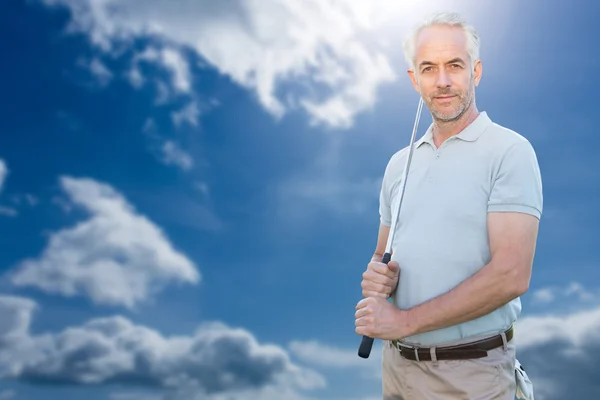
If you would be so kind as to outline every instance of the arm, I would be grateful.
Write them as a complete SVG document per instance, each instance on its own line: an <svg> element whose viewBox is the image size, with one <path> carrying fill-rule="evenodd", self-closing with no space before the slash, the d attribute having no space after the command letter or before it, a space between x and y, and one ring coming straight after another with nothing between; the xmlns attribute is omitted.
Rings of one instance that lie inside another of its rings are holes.
<svg viewBox="0 0 600 400"><path fill-rule="evenodd" d="M386 244L387 246L387 241L390 231L390 226L384 224L380 222L375 252L370 260L373 261L381 262L382 259L385 252Z"/></svg>
<svg viewBox="0 0 600 400"><path fill-rule="evenodd" d="M379 207L380 221L376 246L374 253L370 261L382 262L381 261L384 255L388 237L392 223L391 196L390 190L392 185L393 175L391 171L397 161L398 152L391 157L386 166L382 180L379 196Z"/></svg>
<svg viewBox="0 0 600 400"><path fill-rule="evenodd" d="M472 320L487 314L528 291L536 244L539 220L531 215L520 213L489 213L488 222L492 260L485 267L452 290L446 293L407 311L403 319L408 325L408 333L402 336L408 336L438 329Z"/></svg>
<svg viewBox="0 0 600 400"><path fill-rule="evenodd" d="M380 216L380 220L375 250L368 265L366 270L362 275L362 280L361 285L363 297L369 297L371 296L388 298L396 287L398 276L398 270L397 265L389 265L385 266L381 263L387 246L388 237L390 232L392 215L390 205L390 181L392 178L390 174L390 170L394 157L392 157L385 169L379 196L380 198L379 210Z"/></svg>
<svg viewBox="0 0 600 400"><path fill-rule="evenodd" d="M406 311L398 310L399 326L403 337L443 328L475 319L491 312L526 292L529 286L543 202L541 176L535 153L529 141L520 141L508 150L498 164L488 203L488 231L491 261L479 271L448 292Z"/></svg>

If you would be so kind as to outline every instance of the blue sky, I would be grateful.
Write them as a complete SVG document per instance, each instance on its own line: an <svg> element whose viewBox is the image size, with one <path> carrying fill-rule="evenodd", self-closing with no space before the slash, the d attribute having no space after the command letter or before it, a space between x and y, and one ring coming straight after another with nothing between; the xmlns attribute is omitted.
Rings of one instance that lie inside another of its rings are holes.
<svg viewBox="0 0 600 400"><path fill-rule="evenodd" d="M390 155L408 144L418 99L407 78L400 43L406 28L427 12L439 10L435 0L403 9L377 0L366 6L285 1L124 1L113 8L110 1L18 0L0 4L0 97L0 378L0 399L196 399L376 399L380 395L379 342L368 361L355 355L360 339L354 332L354 306L360 298L360 277L373 251L377 234L379 183ZM595 153L600 141L595 133L597 102L589 99L600 87L594 78L600 62L596 47L598 6L591 2L517 5L513 0L492 6L456 0L446 7L464 13L481 32L484 72L476 102L493 120L526 136L536 148L544 184L544 210L530 291L523 297L524 313L519 324L519 358L528 368L541 399L559 399L571 388L584 399L600 395L600 388L591 371L600 369L600 272L595 231L600 215L595 205L600 181ZM424 112L419 130L422 135L432 118Z"/></svg>

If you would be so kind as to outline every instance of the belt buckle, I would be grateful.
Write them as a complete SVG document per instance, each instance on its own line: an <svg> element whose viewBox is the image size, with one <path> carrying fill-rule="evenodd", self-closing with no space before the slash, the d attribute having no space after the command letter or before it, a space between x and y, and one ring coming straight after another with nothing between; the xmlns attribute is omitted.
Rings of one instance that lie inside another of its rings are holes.
<svg viewBox="0 0 600 400"><path fill-rule="evenodd" d="M418 350L421 349L417 346L401 346L400 341L396 341L395 347L399 352L401 356L403 356L403 352L404 350L408 351L410 349L414 351L414 354L416 361L420 361Z"/></svg>
<svg viewBox="0 0 600 400"><path fill-rule="evenodd" d="M397 350L401 353L402 353L402 346L400 345L400 341L398 340L396 340L391 342Z"/></svg>
<svg viewBox="0 0 600 400"><path fill-rule="evenodd" d="M396 340L395 343L394 347L395 347L401 356L403 356L403 347L405 346L402 346L399 340Z"/></svg>

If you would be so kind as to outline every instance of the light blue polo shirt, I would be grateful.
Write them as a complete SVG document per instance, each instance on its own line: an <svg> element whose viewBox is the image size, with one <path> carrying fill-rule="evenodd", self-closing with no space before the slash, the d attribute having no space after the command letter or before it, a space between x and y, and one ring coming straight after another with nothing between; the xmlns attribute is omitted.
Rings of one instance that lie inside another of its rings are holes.
<svg viewBox="0 0 600 400"><path fill-rule="evenodd" d="M407 309L438 296L452 289L486 265L491 259L487 228L487 212L522 212L541 218L543 201L541 175L536 155L529 141L519 134L493 122L484 111L475 121L461 132L447 140L438 148L434 145L431 125L420 140L416 141L401 211L392 248L392 259L399 263L401 270L399 284L392 300L400 309ZM521 301L517 298L499 309L480 318L459 325L406 338L405 343L427 346L438 345L475 336L494 334L506 329L517 319L521 311ZM380 193L380 219L383 224L390 226L397 209L398 190L408 152L407 146L392 156L385 170Z"/></svg>

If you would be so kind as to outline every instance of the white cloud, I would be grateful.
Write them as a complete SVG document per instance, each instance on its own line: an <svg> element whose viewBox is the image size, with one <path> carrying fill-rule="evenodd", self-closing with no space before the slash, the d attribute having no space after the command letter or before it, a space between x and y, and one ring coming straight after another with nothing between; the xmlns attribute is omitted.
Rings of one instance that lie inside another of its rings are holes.
<svg viewBox="0 0 600 400"><path fill-rule="evenodd" d="M86 295L98 304L122 306L132 309L155 294L166 284L172 282L194 284L199 281L200 275L193 262L174 248L162 230L146 217L139 214L127 200L111 186L89 179L78 179L62 176L60 183L74 205L83 209L89 214L89 218L70 227L51 234L48 244L39 257L22 261L11 274L11 281L18 286L32 286L47 292L67 296Z"/></svg>
<svg viewBox="0 0 600 400"><path fill-rule="evenodd" d="M9 171L8 167L6 163L3 159L0 159L0 194L1 194L6 181L8 174L9 176ZM0 216L14 217L18 215L18 211L12 208L0 205Z"/></svg>
<svg viewBox="0 0 600 400"><path fill-rule="evenodd" d="M548 288L543 288L535 291L532 295L535 302L542 303L548 303L553 301L554 299L554 294L552 289Z"/></svg>
<svg viewBox="0 0 600 400"><path fill-rule="evenodd" d="M192 101L180 110L172 113L171 116L174 124L178 127L182 125L185 122L193 126L198 126L198 120L200 115L200 111L198 105L196 101Z"/></svg>
<svg viewBox="0 0 600 400"><path fill-rule="evenodd" d="M564 301L571 300L579 303L584 302L591 302L600 299L599 293L595 293L586 289L578 282L571 282L567 287L549 287L536 290L532 295L534 303L543 304L549 304L556 301Z"/></svg>
<svg viewBox="0 0 600 400"><path fill-rule="evenodd" d="M289 344L289 348L292 353L301 360L307 364L338 368L357 367L362 367L368 362L363 359L358 357L356 351L335 347L314 340L312 341L294 341ZM376 358L379 353L374 351Z"/></svg>
<svg viewBox="0 0 600 400"><path fill-rule="evenodd" d="M376 395L382 379L382 372L381 367L382 359L383 341L376 339L368 359L360 358L357 353L360 342L358 335L354 347L342 347L326 343L320 340L298 341L292 341L288 346L289 351L302 363L323 373L342 376L348 381L352 381L354 385L373 388L373 396L360 396L356 394L351 397L342 394L346 390L342 389L335 395L326 397L331 399L362 400L373 400L377 398L381 399L381 394ZM360 384L359 380L365 382Z"/></svg>
<svg viewBox="0 0 600 400"><path fill-rule="evenodd" d="M171 86L165 87L161 81L157 81L159 94L158 95L157 103L161 104L167 101L171 95L169 89L172 87L175 93L184 94L189 94L192 89L192 81L189 63L180 51L174 48L169 48L149 47L135 55L132 61L131 69L128 73L128 77L131 83L134 87L138 87L145 83L144 77L140 67L141 62L158 64L169 72Z"/></svg>
<svg viewBox="0 0 600 400"><path fill-rule="evenodd" d="M8 169L6 162L2 159L0 159L0 192L2 192L3 187L9 172Z"/></svg>
<svg viewBox="0 0 600 400"><path fill-rule="evenodd" d="M80 59L79 61L79 65L89 70L90 73L94 76L101 86L105 86L109 84L113 77L112 73L101 60L96 57L90 60Z"/></svg>
<svg viewBox="0 0 600 400"><path fill-rule="evenodd" d="M573 348L577 348L585 346L590 334L594 334L598 335L596 340L600 340L600 308L596 308L568 315L556 314L555 315L549 314L524 317L520 320L516 326L519 332L516 340L520 347L527 348L542 346L555 341L563 341L569 343Z"/></svg>
<svg viewBox="0 0 600 400"><path fill-rule="evenodd" d="M15 398L16 394L17 393L13 390L5 390L0 392L0 400L7 400Z"/></svg>
<svg viewBox="0 0 600 400"><path fill-rule="evenodd" d="M11 199L14 204L21 205L25 203L29 206L33 207L39 204L39 199L33 195L27 193L25 194L16 194L12 196L11 195Z"/></svg>
<svg viewBox="0 0 600 400"><path fill-rule="evenodd" d="M100 79L106 84L112 79L112 74L108 68L103 64L101 60L95 58L91 60L89 67L92 73Z"/></svg>
<svg viewBox="0 0 600 400"><path fill-rule="evenodd" d="M30 194L14 194L10 197L10 201L18 206L19 206L23 203L27 203L31 207L37 205L39 201L36 197ZM0 159L0 195L1 195L10 172L6 162L2 159ZM0 216L12 217L16 217L19 213L17 209L0 204Z"/></svg>
<svg viewBox="0 0 600 400"><path fill-rule="evenodd" d="M187 93L191 90L191 80L189 66L182 54L173 49L166 48L158 50L150 48L139 55L139 59L150 61L156 61L167 69L171 73L173 86L178 92Z"/></svg>
<svg viewBox="0 0 600 400"><path fill-rule="evenodd" d="M398 27L407 26L408 14L423 10L425 6L412 4L394 5L384 1L358 2L343 0L325 2L318 0L297 1L293 0L231 0L222 2L179 0L162 1L154 0L93 0L89 2L74 0L42 0L49 5L61 5L69 7L74 14L70 31L86 32L94 44L109 52L117 40L125 40L144 35L155 35L162 38L161 50L149 50L144 58L159 62L172 72L174 87L186 93L190 87L189 62L183 58L179 45L193 49L206 61L239 84L253 90L263 107L276 116L282 116L289 107L302 107L310 113L313 122L336 127L350 126L356 114L369 109L376 103L376 92L382 85L395 81L397 74L392 66L388 52L400 52L399 40L390 51L389 37L392 32L400 37ZM135 65L129 75L138 83L141 79L141 71ZM290 82L296 87L288 89Z"/></svg>
<svg viewBox="0 0 600 400"><path fill-rule="evenodd" d="M381 380L382 345L382 341L378 340L375 341L370 355L368 359L360 358L357 353L359 342L357 337L356 348L343 348L324 343L318 340L306 341L294 341L290 343L288 347L290 351L294 356L305 364L315 368L330 371L335 369L350 372L356 372L361 377L367 380Z"/></svg>
<svg viewBox="0 0 600 400"><path fill-rule="evenodd" d="M191 156L186 152L178 145L174 142L170 140L166 140L163 144L162 149L162 160L165 164L170 165L175 165L185 171L190 170L193 166L193 160Z"/></svg>
<svg viewBox="0 0 600 400"><path fill-rule="evenodd" d="M18 211L15 209L9 207L1 206L0 207L0 215L10 217L14 217L18 215Z"/></svg>
<svg viewBox="0 0 600 400"><path fill-rule="evenodd" d="M352 125L356 116L373 108L377 104L378 91L382 86L395 82L400 74L404 79L406 90L413 91L406 76L401 43L407 29L428 13L440 10L440 0L409 0L392 2L387 0L356 1L350 0L223 0L88 0L37 0L49 6L63 6L70 9L73 15L67 30L87 34L92 43L104 51L117 57L123 54L124 46L138 38L151 38L146 50L141 50L142 57L167 69L172 75L171 85L176 92L190 94L193 81L193 65L202 68L209 65L241 86L253 91L261 105L274 116L279 117L293 109L301 108L309 114L312 123L341 128ZM484 39L488 45L496 46L503 41L512 10L510 4L490 10L491 5L467 0L446 0L443 9L460 12L477 25L493 31ZM140 86L145 78L137 62L141 58L136 57L127 75L132 84ZM168 89L161 82L156 85L163 100L168 98ZM187 56L188 49L200 60L190 60ZM495 20L490 23L488 15L494 13Z"/></svg>
<svg viewBox="0 0 600 400"><path fill-rule="evenodd" d="M36 303L29 299L20 297L4 296L0 296L0 307L2 318L0 318L0 337L5 341L14 341L19 340L28 333L33 313L37 308Z"/></svg>
<svg viewBox="0 0 600 400"><path fill-rule="evenodd" d="M210 195L210 189L207 182L199 181L193 183L193 188L199 192L204 196L208 198Z"/></svg>
<svg viewBox="0 0 600 400"><path fill-rule="evenodd" d="M148 140L149 150L157 159L157 160L166 165L173 165L185 171L189 171L194 165L194 158L178 144L174 140L166 139L159 134L157 126L154 120L150 118L146 120L142 129ZM186 118L185 116L180 118Z"/></svg>
<svg viewBox="0 0 600 400"><path fill-rule="evenodd" d="M300 391L318 389L325 386L324 378L315 372L293 364L284 349L274 345L262 344L248 331L216 323L200 325L192 335L165 336L151 328L136 324L120 316L91 319L80 326L73 326L56 333L33 334L30 330L32 313L36 306L31 300L8 296L0 296L0 315L8 315L9 319L3 319L3 328L0 332L0 378L18 380L34 383L38 382L75 385L92 385L117 384L123 388L146 388L156 397L157 389L164 391L164 400L182 399L240 400L249 398L274 399L280 398L301 399ZM113 394L112 399L127 398L133 393Z"/></svg>

